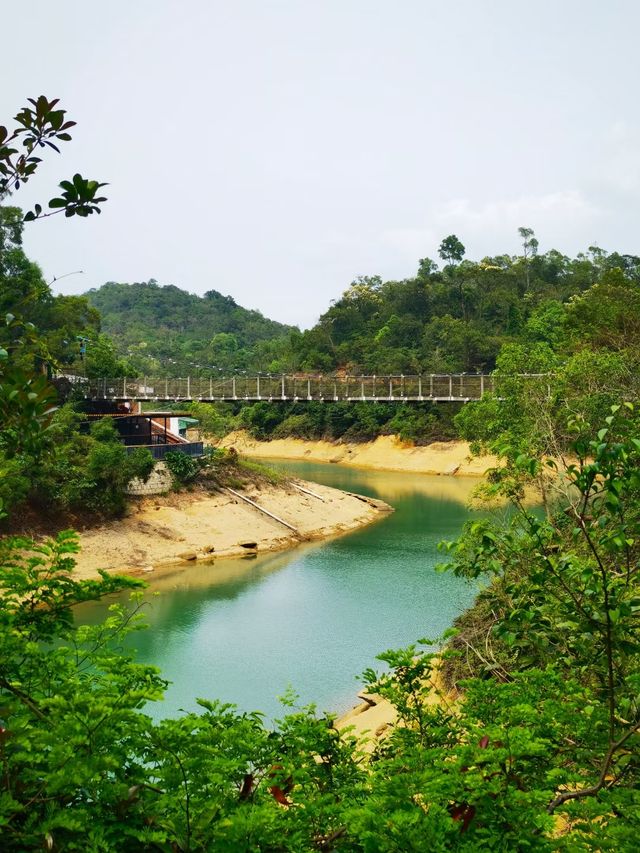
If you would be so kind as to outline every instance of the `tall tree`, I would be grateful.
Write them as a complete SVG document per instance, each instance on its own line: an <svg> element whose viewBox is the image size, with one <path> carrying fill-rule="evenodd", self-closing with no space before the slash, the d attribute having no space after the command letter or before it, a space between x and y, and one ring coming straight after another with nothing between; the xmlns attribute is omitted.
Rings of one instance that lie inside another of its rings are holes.
<svg viewBox="0 0 640 853"><path fill-rule="evenodd" d="M449 272L456 282L463 321L467 322L467 309L462 276L457 274L456 265L462 261L465 253L465 247L456 235L452 234L442 240L438 252L440 257L447 262Z"/></svg>
<svg viewBox="0 0 640 853"><path fill-rule="evenodd" d="M465 253L465 247L456 235L452 234L444 238L441 242L438 253L441 258L449 264L456 264L462 261Z"/></svg>
<svg viewBox="0 0 640 853"><path fill-rule="evenodd" d="M518 232L523 242L523 254L525 270L526 291L530 290L530 259L537 254L539 243L535 236L533 229L526 227L519 227Z"/></svg>

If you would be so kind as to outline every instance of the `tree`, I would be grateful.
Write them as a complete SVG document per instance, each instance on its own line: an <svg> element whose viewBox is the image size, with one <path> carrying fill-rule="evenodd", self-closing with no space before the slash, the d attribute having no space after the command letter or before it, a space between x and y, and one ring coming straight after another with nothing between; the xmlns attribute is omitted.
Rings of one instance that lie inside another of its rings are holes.
<svg viewBox="0 0 640 853"><path fill-rule="evenodd" d="M43 469L42 460L52 448L49 433L55 411L56 393L43 374L49 372L52 365L67 360L69 340L82 324L82 331L91 323L96 328L98 321L85 299L74 297L53 297L38 267L27 259L21 247L23 222L46 217L63 211L67 217L78 216L84 217L100 212L100 204L107 200L97 194L103 185L76 174L71 182L63 181L61 195L48 201L49 213L44 213L40 203L24 217L18 207L0 206L0 311L5 315L0 334L0 472L3 481L0 499L0 516L4 517L8 509L26 498ZM76 124L67 120L65 110L57 109L58 99L35 98L15 116L16 127L11 132L0 125L0 203L30 180L42 161L38 154L49 148L59 153L58 143L71 140L68 130ZM84 482L85 492L98 485L98 490L112 508L121 509L127 474L133 470L147 476L152 457L128 459L119 443L117 450L93 446L85 460L88 467ZM58 470L58 480L65 478Z"/></svg>
<svg viewBox="0 0 640 853"><path fill-rule="evenodd" d="M16 125L12 131L0 125L0 204L8 196L30 180L43 160L37 155L48 149L60 153L56 143L71 141L71 136L68 132L76 123L67 119L65 110L57 108L60 99L50 100L43 95L36 99L28 98L29 106L23 107L14 118ZM64 212L66 217L79 216L84 217L101 212L100 205L107 199L97 193L106 184L84 178L77 172L70 181L62 181L59 185L62 191L60 195L49 200L48 204L49 212L44 214L42 205L38 204L25 217L26 222Z"/></svg>
<svg viewBox="0 0 640 853"><path fill-rule="evenodd" d="M465 253L465 248L457 236L452 234L442 240L438 252L440 257L449 264L455 264L461 262Z"/></svg>
<svg viewBox="0 0 640 853"><path fill-rule="evenodd" d="M539 243L535 236L533 229L526 227L519 227L518 232L523 242L523 254L525 269L526 291L529 291L530 285L530 276L529 267L531 257L534 257L537 253Z"/></svg>
<svg viewBox="0 0 640 853"><path fill-rule="evenodd" d="M497 489L512 496L518 514L501 530L482 521L470 524L468 533L454 549L456 571L476 578L483 571L495 578L493 591L495 622L493 636L503 650L499 667L522 671L526 667L554 667L568 678L579 674L585 702L584 712L593 722L575 739L569 752L558 742L553 743L566 776L558 775L546 809L550 814L571 802L604 796L586 815L620 813L608 793L627 776L630 792L621 794L621 813L637 804L638 764L632 757L640 745L639 665L640 661L640 626L636 614L640 591L640 492L638 418L633 404L615 405L599 430L579 417L568 424L575 437L570 448L574 461L562 463L521 454L505 470L496 473ZM526 508L513 482L528 483L545 469L552 472L559 498L544 518ZM492 658L493 652L485 646L484 657ZM561 477L554 475L561 465Z"/></svg>

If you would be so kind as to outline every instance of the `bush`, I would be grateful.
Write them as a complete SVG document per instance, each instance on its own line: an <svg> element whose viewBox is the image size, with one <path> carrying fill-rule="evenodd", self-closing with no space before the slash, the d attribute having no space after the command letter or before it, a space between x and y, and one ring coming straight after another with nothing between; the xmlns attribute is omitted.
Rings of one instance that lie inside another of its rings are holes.
<svg viewBox="0 0 640 853"><path fill-rule="evenodd" d="M136 478L146 482L155 467L155 462L151 454L148 449L142 447L138 447L129 452L127 456L127 473L130 479Z"/></svg>
<svg viewBox="0 0 640 853"><path fill-rule="evenodd" d="M71 406L64 406L55 414L48 433L49 446L34 472L32 483L32 497L39 505L48 509L77 510L88 511L108 516L122 514L126 504L126 486L135 477L146 481L154 467L154 460L146 448L136 448L129 453L119 440L117 432L111 419L105 418L96 421L92 424L88 435L78 432L80 417Z"/></svg>
<svg viewBox="0 0 640 853"><path fill-rule="evenodd" d="M104 417L94 421L91 425L89 432L92 438L96 441L104 443L112 443L119 442L119 435L112 418Z"/></svg>
<svg viewBox="0 0 640 853"><path fill-rule="evenodd" d="M187 483L193 481L199 472L201 467L198 460L179 451L171 451L166 454L164 461L171 474L175 484L179 486Z"/></svg>
<svg viewBox="0 0 640 853"><path fill-rule="evenodd" d="M273 431L283 419L282 407L275 404L264 402L259 402L251 406L248 406L242 409L240 415L240 424L249 432L251 436L257 439L262 440L268 439Z"/></svg>
<svg viewBox="0 0 640 853"><path fill-rule="evenodd" d="M96 443L91 449L88 456L85 477L81 488L87 506L95 511L109 515L119 515L124 511L126 504L126 488L131 480L136 477L146 480L154 466L152 455L144 448L138 448L129 454L124 446L118 442Z"/></svg>
<svg viewBox="0 0 640 853"><path fill-rule="evenodd" d="M311 439L319 437L315 431L313 422L308 415L302 414L297 415L290 415L275 428L271 437L276 438L292 437L304 439Z"/></svg>
<svg viewBox="0 0 640 853"><path fill-rule="evenodd" d="M193 417L198 419L200 428L205 435L213 437L220 438L227 434L235 428L235 420L227 405L215 405L207 403L192 402L188 405L187 409Z"/></svg>
<svg viewBox="0 0 640 853"><path fill-rule="evenodd" d="M27 497L31 488L31 480L29 474L29 462L21 457L15 457L8 460L0 450L0 520L13 507L22 504Z"/></svg>

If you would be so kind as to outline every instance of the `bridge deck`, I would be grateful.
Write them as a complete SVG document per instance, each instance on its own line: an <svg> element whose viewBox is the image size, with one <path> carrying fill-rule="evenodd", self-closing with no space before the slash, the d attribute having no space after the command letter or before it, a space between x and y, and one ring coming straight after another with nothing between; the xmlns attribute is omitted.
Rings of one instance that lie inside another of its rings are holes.
<svg viewBox="0 0 640 853"><path fill-rule="evenodd" d="M258 375L238 375L226 378L213 377L157 378L129 379L125 378L88 380L80 377L67 376L81 391L85 399L122 401L133 400L141 402L182 402L193 401L212 402L303 402L307 401L330 402L468 402L481 399L485 394L497 392L495 376L478 374L449 374L414 376L369 376L333 377L293 375L278 376L262 374Z"/></svg>

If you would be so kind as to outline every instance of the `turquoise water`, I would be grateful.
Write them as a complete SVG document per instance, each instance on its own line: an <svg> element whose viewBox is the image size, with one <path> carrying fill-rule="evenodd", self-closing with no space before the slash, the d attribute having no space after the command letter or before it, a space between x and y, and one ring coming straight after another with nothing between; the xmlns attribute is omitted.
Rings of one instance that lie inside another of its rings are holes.
<svg viewBox="0 0 640 853"><path fill-rule="evenodd" d="M164 701L150 709L158 717L196 708L196 697L213 698L235 703L244 710L262 710L270 717L278 716L282 708L277 698L292 686L303 704L314 702L321 710L344 711L355 703L359 685L356 676L369 666L379 666L374 657L385 649L401 647L423 637L437 638L473 599L474 589L449 573L437 573L433 567L443 558L436 549L439 540L455 538L470 515L465 503L475 482L451 478L352 470L329 464L280 462L276 465L301 478L384 499L397 510L366 528L325 542L302 546L285 553L248 559L214 561L209 564L189 564L185 570L151 577L146 612L150 629L133 636L139 659L157 665L171 682ZM94 621L104 615L106 603L83 606L79 614L82 621Z"/></svg>

